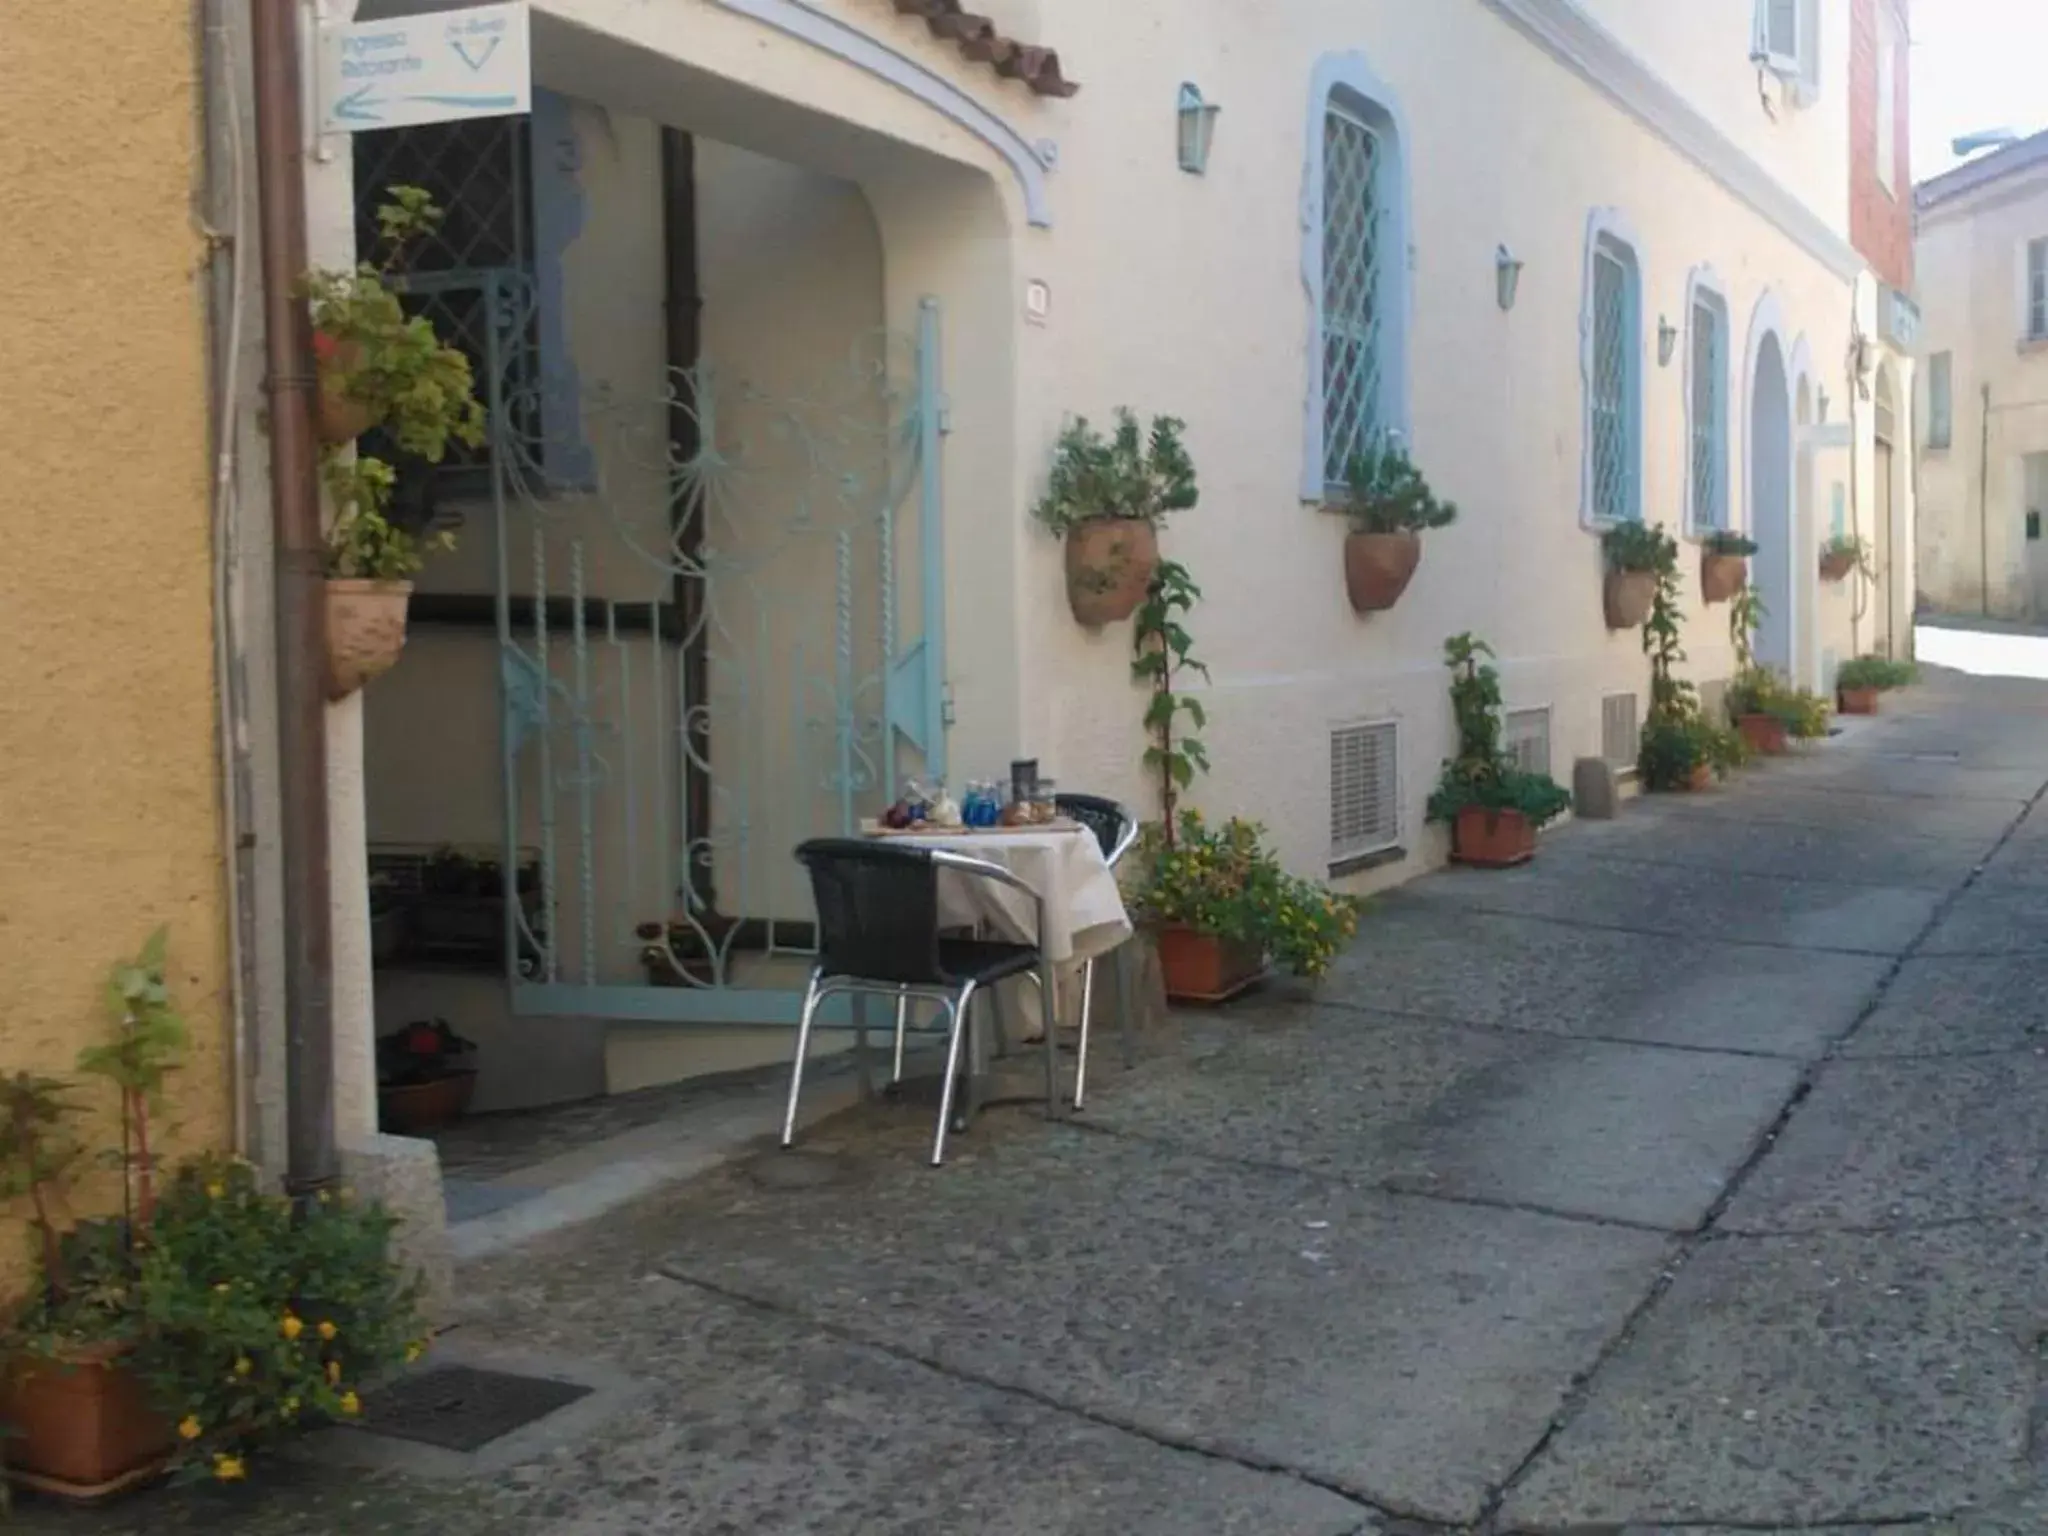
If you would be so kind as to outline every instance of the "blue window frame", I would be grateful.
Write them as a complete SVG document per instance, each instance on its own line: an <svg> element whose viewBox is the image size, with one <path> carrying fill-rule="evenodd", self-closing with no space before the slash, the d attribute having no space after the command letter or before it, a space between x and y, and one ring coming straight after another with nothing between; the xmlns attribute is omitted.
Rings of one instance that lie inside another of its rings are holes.
<svg viewBox="0 0 2048 1536"><path fill-rule="evenodd" d="M1686 524L1695 533L1729 528L1729 313L1725 297L1710 272L1695 272L1689 285L1686 402L1688 461Z"/></svg>
<svg viewBox="0 0 2048 1536"><path fill-rule="evenodd" d="M1344 484L1351 460L1372 445L1386 429L1381 410L1381 276L1385 231L1379 187L1380 140L1368 124L1335 103L1326 111L1324 131L1323 292L1322 314L1324 481L1331 486Z"/></svg>
<svg viewBox="0 0 2048 1536"><path fill-rule="evenodd" d="M1642 519L1642 278L1638 249L1615 214L1596 212L1590 224L1582 331L1585 392L1582 518L1590 527Z"/></svg>

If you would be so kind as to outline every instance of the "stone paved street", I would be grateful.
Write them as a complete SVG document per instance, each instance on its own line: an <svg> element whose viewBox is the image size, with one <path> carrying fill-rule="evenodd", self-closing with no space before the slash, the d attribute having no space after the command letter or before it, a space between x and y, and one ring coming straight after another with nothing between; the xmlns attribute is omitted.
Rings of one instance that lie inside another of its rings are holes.
<svg viewBox="0 0 2048 1536"><path fill-rule="evenodd" d="M937 1173L920 1165L926 1110L876 1105L829 1121L795 1154L764 1153L465 1270L454 1353L518 1352L608 1365L637 1384L628 1404L590 1436L468 1482L302 1465L225 1496L208 1490L78 1518L24 1510L29 1531L760 1536L1340 1536L1370 1532L2044 1532L2048 1522L2035 1436L2048 1279L2048 809L2048 684L1940 676L1829 744L1701 797L1631 802L1619 821L1562 828L1522 871L1444 873L1376 903L1353 950L1315 996L1279 990L1228 1013L1190 1016L1128 1076L1107 1066L1084 1118L1052 1127L1017 1109L992 1113Z"/></svg>

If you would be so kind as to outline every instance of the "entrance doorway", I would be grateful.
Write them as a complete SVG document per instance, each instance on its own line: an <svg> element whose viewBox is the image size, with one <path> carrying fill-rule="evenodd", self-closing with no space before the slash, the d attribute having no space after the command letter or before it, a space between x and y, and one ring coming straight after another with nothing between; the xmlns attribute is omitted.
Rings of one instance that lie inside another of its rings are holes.
<svg viewBox="0 0 2048 1536"><path fill-rule="evenodd" d="M1751 534L1759 546L1755 559L1757 588L1764 609L1755 640L1756 659L1789 675L1793 670L1795 576L1792 485L1792 413L1786 357L1775 331L1766 331L1756 346L1749 393L1749 490Z"/></svg>
<svg viewBox="0 0 2048 1536"><path fill-rule="evenodd" d="M1874 443L1874 518L1871 547L1871 590L1868 598L1872 651L1887 657L1895 655L1894 611L1895 553L1895 452L1897 405L1890 369L1880 368L1876 382L1873 407Z"/></svg>

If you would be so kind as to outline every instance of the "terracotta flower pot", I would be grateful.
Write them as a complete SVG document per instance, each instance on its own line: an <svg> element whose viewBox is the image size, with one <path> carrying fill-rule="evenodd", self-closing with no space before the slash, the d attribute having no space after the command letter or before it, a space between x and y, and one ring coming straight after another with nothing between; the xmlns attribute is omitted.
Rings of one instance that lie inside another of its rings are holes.
<svg viewBox="0 0 2048 1536"><path fill-rule="evenodd" d="M81 1501L101 1498L154 1477L166 1463L174 1441L170 1424L151 1407L142 1384L126 1367L124 1346L102 1345L82 1349L60 1360L21 1356L13 1361L7 1375L4 1414L11 1431L4 1444L10 1478L40 1491Z"/></svg>
<svg viewBox="0 0 2048 1536"><path fill-rule="evenodd" d="M1639 627L1647 618L1654 600L1657 586L1657 577L1655 572L1609 570L1606 575L1603 594L1606 625L1612 632Z"/></svg>
<svg viewBox="0 0 2048 1536"><path fill-rule="evenodd" d="M1703 600L1709 604L1729 601L1745 587L1747 579L1747 561L1745 556L1702 550L1700 580Z"/></svg>
<svg viewBox="0 0 2048 1536"><path fill-rule="evenodd" d="M1143 601L1159 561L1156 529L1143 519L1101 518L1083 522L1067 532L1065 548L1065 574L1070 605L1077 622L1091 628L1128 619Z"/></svg>
<svg viewBox="0 0 2048 1536"><path fill-rule="evenodd" d="M1703 763L1693 768L1684 787L1686 792L1694 793L1705 792L1713 787L1715 777L1712 765Z"/></svg>
<svg viewBox="0 0 2048 1536"><path fill-rule="evenodd" d="M388 1134L421 1135L446 1127L463 1117L474 1094L477 1072L471 1067L451 1071L447 1076L424 1083L380 1086L378 1090L380 1131Z"/></svg>
<svg viewBox="0 0 2048 1536"><path fill-rule="evenodd" d="M316 332L315 345L318 392L315 427L321 440L332 447L351 443L378 424L378 414L374 407L352 397L347 388L347 378L360 364L362 350L359 342L334 338Z"/></svg>
<svg viewBox="0 0 2048 1536"><path fill-rule="evenodd" d="M1822 580L1831 583L1840 582L1856 569L1857 563L1852 554L1833 554L1823 553L1819 560L1819 574Z"/></svg>
<svg viewBox="0 0 2048 1536"><path fill-rule="evenodd" d="M1256 948L1180 925L1165 925L1157 931L1156 937L1166 996L1176 1001L1222 1002L1244 990L1263 973L1263 957Z"/></svg>
<svg viewBox="0 0 2048 1536"><path fill-rule="evenodd" d="M1419 536L1414 530L1391 533L1350 533L1344 544L1345 583L1350 605L1359 615L1388 610L1400 599L1418 567L1423 547Z"/></svg>
<svg viewBox="0 0 2048 1536"><path fill-rule="evenodd" d="M1878 713L1880 689L1873 687L1838 690L1838 700L1841 713L1851 715L1873 715Z"/></svg>
<svg viewBox="0 0 2048 1536"><path fill-rule="evenodd" d="M1536 829L1522 812L1511 808L1492 809L1467 805L1458 811L1453 830L1454 856L1459 863L1486 868L1506 868L1526 862L1533 857L1536 849Z"/></svg>
<svg viewBox="0 0 2048 1536"><path fill-rule="evenodd" d="M332 702L346 697L395 665L405 645L407 606L412 587L411 582L331 578L326 583L328 643L327 694Z"/></svg>
<svg viewBox="0 0 2048 1536"><path fill-rule="evenodd" d="M1744 741L1752 751L1762 755L1780 755L1788 751L1788 735L1785 722L1770 714L1745 714L1738 717L1737 726Z"/></svg>

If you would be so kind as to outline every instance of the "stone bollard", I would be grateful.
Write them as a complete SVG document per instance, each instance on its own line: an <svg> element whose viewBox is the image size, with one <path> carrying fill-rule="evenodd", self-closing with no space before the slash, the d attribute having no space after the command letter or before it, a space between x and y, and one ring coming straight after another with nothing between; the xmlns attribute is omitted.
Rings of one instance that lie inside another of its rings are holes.
<svg viewBox="0 0 2048 1536"><path fill-rule="evenodd" d="M1573 804L1576 817L1589 820L1613 819L1618 813L1620 797L1614 767L1602 758L1589 757L1576 760L1573 771Z"/></svg>

